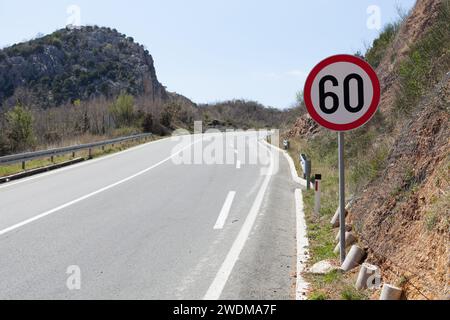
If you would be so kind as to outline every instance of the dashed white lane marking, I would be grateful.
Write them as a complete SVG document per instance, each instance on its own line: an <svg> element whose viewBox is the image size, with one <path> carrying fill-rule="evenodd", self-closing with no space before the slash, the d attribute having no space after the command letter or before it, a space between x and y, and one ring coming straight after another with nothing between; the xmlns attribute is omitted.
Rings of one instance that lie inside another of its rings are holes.
<svg viewBox="0 0 450 320"><path fill-rule="evenodd" d="M268 149L271 155L272 155L269 170L261 186L250 210L239 233L226 257L204 297L204 300L215 300L219 299L231 273L249 236L259 212L264 196L274 171L274 164L273 153Z"/></svg>
<svg viewBox="0 0 450 320"><path fill-rule="evenodd" d="M195 141L168 157L153 165L126 178L109 185L90 193L69 202L50 210L37 215L0 231L0 236L40 219L82 201L108 190L133 179L157 167L171 159L201 140L202 139Z"/></svg>
<svg viewBox="0 0 450 320"><path fill-rule="evenodd" d="M217 220L214 227L215 230L222 229L229 214L236 192L231 190L228 194L223 206L221 210Z"/></svg>

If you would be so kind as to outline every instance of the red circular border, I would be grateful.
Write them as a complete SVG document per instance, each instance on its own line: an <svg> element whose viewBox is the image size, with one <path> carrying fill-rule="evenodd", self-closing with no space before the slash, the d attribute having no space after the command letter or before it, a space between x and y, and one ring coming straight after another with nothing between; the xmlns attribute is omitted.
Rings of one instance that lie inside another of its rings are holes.
<svg viewBox="0 0 450 320"><path fill-rule="evenodd" d="M363 125L370 120L377 110L380 99L380 83L377 75L371 66L365 61L357 57L350 55L341 54L329 57L325 59L315 66L308 76L304 88L304 101L307 109L312 118L320 125L328 129L336 131L347 131L355 129ZM355 64L362 68L368 75L371 80L373 89L373 96L371 104L365 114L355 121L347 124L336 124L328 121L321 117L316 111L312 103L311 94L312 85L319 72L329 65L338 62L347 62Z"/></svg>

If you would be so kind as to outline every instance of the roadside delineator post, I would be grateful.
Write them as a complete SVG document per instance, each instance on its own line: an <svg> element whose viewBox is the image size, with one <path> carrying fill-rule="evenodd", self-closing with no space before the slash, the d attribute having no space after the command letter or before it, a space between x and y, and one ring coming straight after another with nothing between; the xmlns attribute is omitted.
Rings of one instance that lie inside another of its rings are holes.
<svg viewBox="0 0 450 320"><path fill-rule="evenodd" d="M289 150L290 148L290 141L286 139L284 139L283 142L284 150Z"/></svg>
<svg viewBox="0 0 450 320"><path fill-rule="evenodd" d="M321 188L321 174L317 174L316 173L314 182L315 190L315 199L314 212L318 218L320 215L320 206Z"/></svg>

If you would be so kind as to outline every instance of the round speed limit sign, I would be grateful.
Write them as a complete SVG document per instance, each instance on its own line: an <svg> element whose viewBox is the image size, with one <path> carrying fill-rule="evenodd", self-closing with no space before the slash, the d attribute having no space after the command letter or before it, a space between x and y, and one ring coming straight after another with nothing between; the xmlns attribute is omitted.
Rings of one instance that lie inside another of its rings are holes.
<svg viewBox="0 0 450 320"><path fill-rule="evenodd" d="M375 72L369 64L363 60L354 56L348 55L337 55L328 58L319 63L311 72L307 78L304 90L304 100L308 111L312 118L320 125L326 128L336 131L348 131L359 127L366 123L376 112L380 98L380 86L378 78Z"/></svg>

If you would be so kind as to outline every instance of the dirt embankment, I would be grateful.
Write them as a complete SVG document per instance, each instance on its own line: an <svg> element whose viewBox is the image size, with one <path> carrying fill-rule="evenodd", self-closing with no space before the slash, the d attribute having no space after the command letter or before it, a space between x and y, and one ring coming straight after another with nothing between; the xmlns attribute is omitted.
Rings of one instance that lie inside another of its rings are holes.
<svg viewBox="0 0 450 320"><path fill-rule="evenodd" d="M379 177L367 186L355 202L350 211L350 218L362 243L367 249L369 254L368 261L381 266L382 270L383 280L405 288L407 299L431 299L442 298L448 295L450 207L448 170L450 143L449 136L450 72L429 96L425 98L413 119L404 124L387 161L387 166Z"/></svg>
<svg viewBox="0 0 450 320"><path fill-rule="evenodd" d="M368 260L380 266L382 270L383 280L404 287L407 299L432 299L448 297L449 291L450 202L449 171L450 134L448 125L450 118L450 72L448 72L431 91L424 96L411 115L399 119L398 125L393 128L394 143L381 174L364 189L350 210L350 218L354 225L363 245L368 249ZM403 24L377 71L382 85L382 95L380 110L386 118L394 113L395 100L399 87L398 67L412 46L423 37L435 21L438 7L443 2L432 0L419 0L410 15ZM441 66L438 59L434 67ZM448 59L448 54L440 59Z"/></svg>

